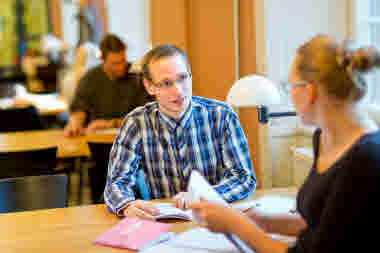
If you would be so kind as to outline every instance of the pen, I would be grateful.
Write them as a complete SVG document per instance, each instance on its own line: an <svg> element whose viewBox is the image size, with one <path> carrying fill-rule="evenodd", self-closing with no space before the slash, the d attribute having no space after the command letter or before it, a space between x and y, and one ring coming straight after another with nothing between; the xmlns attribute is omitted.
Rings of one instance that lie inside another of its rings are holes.
<svg viewBox="0 0 380 253"><path fill-rule="evenodd" d="M231 234L224 234L227 239L238 249L240 253L246 253L246 252L243 248L239 241L234 238Z"/></svg>
<svg viewBox="0 0 380 253"><path fill-rule="evenodd" d="M142 246L139 250L144 250L161 243L168 241L174 237L176 235L172 232L167 232L163 234L156 239L150 241Z"/></svg>

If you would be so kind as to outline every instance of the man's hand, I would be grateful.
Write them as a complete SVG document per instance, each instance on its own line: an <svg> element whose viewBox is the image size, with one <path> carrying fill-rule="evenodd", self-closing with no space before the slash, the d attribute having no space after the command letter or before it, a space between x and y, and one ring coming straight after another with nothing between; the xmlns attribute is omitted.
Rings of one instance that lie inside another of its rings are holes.
<svg viewBox="0 0 380 253"><path fill-rule="evenodd" d="M136 217L144 219L155 220L154 215L158 215L158 210L153 204L143 200L136 200L128 205L123 211L124 216L129 217Z"/></svg>
<svg viewBox="0 0 380 253"><path fill-rule="evenodd" d="M173 197L173 203L176 207L181 209L184 210L188 209L190 204L191 204L192 199L189 192L181 192L179 193Z"/></svg>
<svg viewBox="0 0 380 253"><path fill-rule="evenodd" d="M98 120L94 120L90 122L90 123L85 130L86 133L93 133L97 131L98 130L102 130L106 129L113 128L113 120L109 120L99 119Z"/></svg>
<svg viewBox="0 0 380 253"><path fill-rule="evenodd" d="M74 113L70 116L69 121L64 130L64 136L67 137L76 137L84 134L84 125L85 113L83 112L76 112L78 113Z"/></svg>

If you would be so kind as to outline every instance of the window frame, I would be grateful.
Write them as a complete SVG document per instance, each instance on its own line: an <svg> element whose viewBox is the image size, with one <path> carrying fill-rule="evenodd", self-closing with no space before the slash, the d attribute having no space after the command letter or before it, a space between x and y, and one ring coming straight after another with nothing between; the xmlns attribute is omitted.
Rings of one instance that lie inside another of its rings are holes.
<svg viewBox="0 0 380 253"><path fill-rule="evenodd" d="M352 21L352 37L356 44L355 46L361 47L371 45L375 45L380 50L380 7L378 15L379 16L371 16L371 1L377 1L375 0L350 0L352 8L351 12L349 15ZM362 100L365 102L380 105L380 87L375 84L380 84L380 71L377 70L369 74L365 77L367 81L368 87L368 92L367 96ZM378 42L376 45L374 40L371 37L371 31L370 26L374 24L378 26ZM380 2L376 4L380 6Z"/></svg>

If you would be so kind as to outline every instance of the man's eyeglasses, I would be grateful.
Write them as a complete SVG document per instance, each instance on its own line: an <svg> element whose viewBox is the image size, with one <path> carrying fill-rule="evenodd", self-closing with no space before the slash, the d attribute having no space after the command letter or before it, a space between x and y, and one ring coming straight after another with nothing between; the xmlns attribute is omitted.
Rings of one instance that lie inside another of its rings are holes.
<svg viewBox="0 0 380 253"><path fill-rule="evenodd" d="M304 86L308 84L310 82L305 81L291 82L285 81L281 81L283 82L280 82L281 89L287 94L290 94L290 91L293 86Z"/></svg>
<svg viewBox="0 0 380 253"><path fill-rule="evenodd" d="M188 73L183 73L179 74L177 78L174 80L168 80L170 79L165 80L155 83L152 82L156 87L169 89L170 88L174 87L176 83L177 84L182 85L190 79L192 75L191 74L191 73L186 72Z"/></svg>

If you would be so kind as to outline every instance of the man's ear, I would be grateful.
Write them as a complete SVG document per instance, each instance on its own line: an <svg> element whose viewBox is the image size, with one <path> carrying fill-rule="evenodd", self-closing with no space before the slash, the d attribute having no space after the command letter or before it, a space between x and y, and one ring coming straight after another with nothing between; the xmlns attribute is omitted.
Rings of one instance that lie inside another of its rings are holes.
<svg viewBox="0 0 380 253"><path fill-rule="evenodd" d="M154 96L156 95L156 90L157 88L153 85L145 78L143 79L143 83L145 87L145 88L149 94L149 95Z"/></svg>

